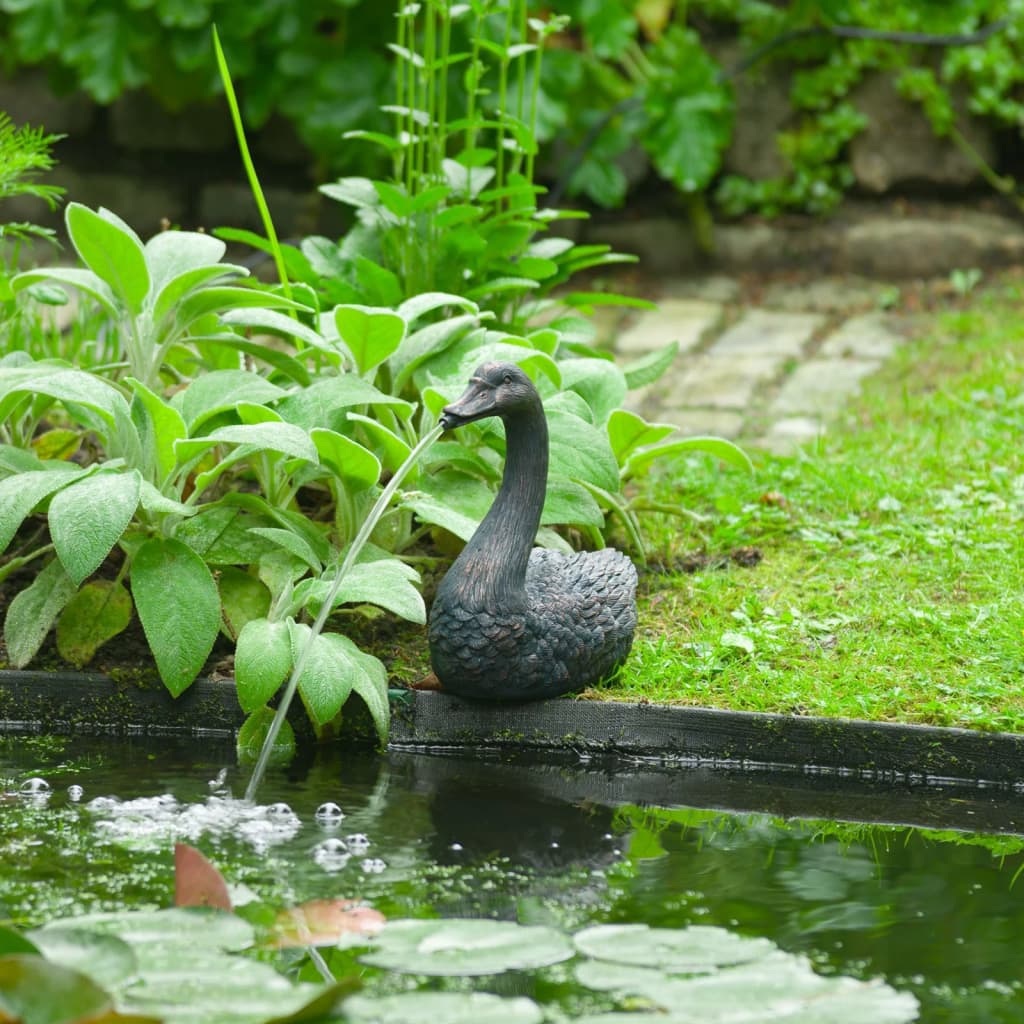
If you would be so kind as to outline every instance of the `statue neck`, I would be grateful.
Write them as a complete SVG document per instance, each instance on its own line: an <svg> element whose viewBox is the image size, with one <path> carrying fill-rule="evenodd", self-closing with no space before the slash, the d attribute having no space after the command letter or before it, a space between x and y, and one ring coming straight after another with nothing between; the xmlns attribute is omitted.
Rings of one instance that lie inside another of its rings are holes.
<svg viewBox="0 0 1024 1024"><path fill-rule="evenodd" d="M503 418L506 437L506 458L502 483L498 494L488 513L458 559L457 564L467 587L479 605L510 610L525 603L525 580L526 570L539 526L546 493L549 454L547 422L539 396L534 406Z"/></svg>

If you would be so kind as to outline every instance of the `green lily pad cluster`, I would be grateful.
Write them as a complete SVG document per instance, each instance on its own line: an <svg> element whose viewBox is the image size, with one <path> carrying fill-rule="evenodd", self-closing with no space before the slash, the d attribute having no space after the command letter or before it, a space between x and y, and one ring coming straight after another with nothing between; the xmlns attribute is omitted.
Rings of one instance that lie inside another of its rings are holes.
<svg viewBox="0 0 1024 1024"><path fill-rule="evenodd" d="M393 995L351 994L356 985L351 979L322 985L292 984L268 964L244 955L257 942L253 926L227 913L175 910L90 915L55 923L22 936L0 930L0 1010L43 1024L91 1020L203 1021L212 1024L283 1024L287 1021L337 1020L366 1024L459 1024L537 1024L545 1018L545 1007L526 997L506 998L484 992L409 991ZM883 983L816 975L805 958L785 953L767 939L740 936L717 927L693 926L676 931L637 924L593 926L571 936L549 927L476 919L392 921L364 943L372 948L359 957L367 965L403 974L433 977L484 977L512 970L534 970L575 959L575 978L582 987L606 995L611 1004L631 1005L630 1013L614 1010L573 1018L590 1024L699 1024L778 1021L796 1024L901 1024L917 1019L917 999Z"/></svg>

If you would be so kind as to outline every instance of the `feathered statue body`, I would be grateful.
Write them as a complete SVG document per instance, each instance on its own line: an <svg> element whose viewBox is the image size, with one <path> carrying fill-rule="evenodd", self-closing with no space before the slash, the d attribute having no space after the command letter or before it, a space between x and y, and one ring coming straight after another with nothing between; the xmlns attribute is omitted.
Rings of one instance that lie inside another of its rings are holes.
<svg viewBox="0 0 1024 1024"><path fill-rule="evenodd" d="M528 377L513 364L485 364L477 369L461 399L445 408L441 421L446 430L494 415L505 422L506 460L502 486L489 512L440 585L430 616L429 637L433 669L445 691L468 697L496 700L525 700L552 697L587 686L607 676L628 656L636 624L636 569L625 555L612 549L566 555L533 547L545 498L548 463L548 432L541 399Z"/></svg>

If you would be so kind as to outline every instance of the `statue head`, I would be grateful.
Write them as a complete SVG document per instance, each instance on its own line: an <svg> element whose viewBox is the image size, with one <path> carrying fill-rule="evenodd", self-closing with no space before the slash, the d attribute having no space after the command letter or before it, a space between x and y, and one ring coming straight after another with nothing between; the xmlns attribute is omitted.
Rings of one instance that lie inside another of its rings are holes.
<svg viewBox="0 0 1024 1024"><path fill-rule="evenodd" d="M463 395L455 402L445 407L439 422L447 431L474 421L493 416L504 417L540 404L540 397L529 377L514 363L483 363L475 370Z"/></svg>

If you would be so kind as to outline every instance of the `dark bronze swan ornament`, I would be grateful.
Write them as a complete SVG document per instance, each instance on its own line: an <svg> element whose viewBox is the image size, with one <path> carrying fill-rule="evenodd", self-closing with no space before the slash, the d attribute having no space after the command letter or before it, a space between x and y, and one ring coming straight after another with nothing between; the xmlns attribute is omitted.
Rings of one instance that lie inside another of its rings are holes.
<svg viewBox="0 0 1024 1024"><path fill-rule="evenodd" d="M463 396L444 409L440 424L449 430L486 417L500 416L506 431L506 460L502 484L492 507L441 583L430 613L429 639L433 671L446 692L469 697L496 700L525 700L551 697L582 688L609 675L629 654L636 623L636 569L626 556L612 548L569 555L533 547L545 499L548 465L548 427L541 399L527 375L514 364L487 363L476 369Z"/></svg>

